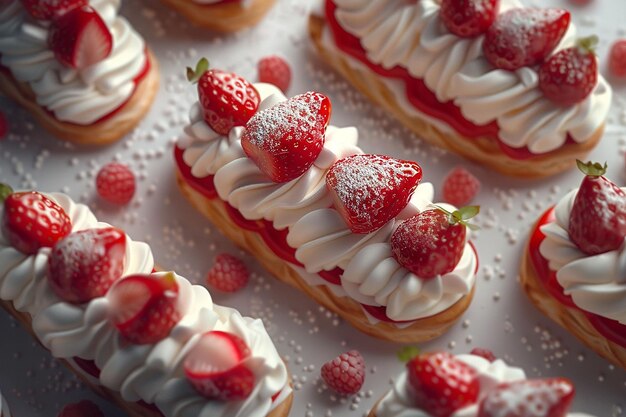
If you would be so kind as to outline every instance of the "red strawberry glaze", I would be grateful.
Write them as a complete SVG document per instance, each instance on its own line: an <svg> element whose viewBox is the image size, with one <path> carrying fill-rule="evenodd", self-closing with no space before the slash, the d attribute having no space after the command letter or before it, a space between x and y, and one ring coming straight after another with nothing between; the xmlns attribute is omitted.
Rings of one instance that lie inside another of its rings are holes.
<svg viewBox="0 0 626 417"><path fill-rule="evenodd" d="M539 220L531 235L529 245L529 253L531 262L536 273L539 279L549 294L566 307L576 309L584 313L597 331L609 340L626 348L626 325L623 325L618 322L589 312L581 309L575 305L571 297L564 294L564 290L558 282L556 276L556 272L550 269L547 261L541 254L539 249L541 242L545 239L545 235L540 231L541 226L555 221L554 207L547 210Z"/></svg>
<svg viewBox="0 0 626 417"><path fill-rule="evenodd" d="M359 39L342 28L335 17L336 6L333 0L326 0L326 19L335 43L340 50L364 64L371 70L383 77L401 80L405 83L408 101L420 112L444 122L460 134L469 138L487 137L496 141L503 153L514 159L522 160L540 156L532 153L526 148L513 148L507 145L499 139L499 127L496 121L482 126L477 125L466 119L462 114L459 107L451 101L443 103L438 100L435 95L425 84L422 79L412 77L405 68L398 66L390 69L386 69L369 61ZM547 156L560 151L566 146L576 144L569 135L564 146L551 152L540 155Z"/></svg>

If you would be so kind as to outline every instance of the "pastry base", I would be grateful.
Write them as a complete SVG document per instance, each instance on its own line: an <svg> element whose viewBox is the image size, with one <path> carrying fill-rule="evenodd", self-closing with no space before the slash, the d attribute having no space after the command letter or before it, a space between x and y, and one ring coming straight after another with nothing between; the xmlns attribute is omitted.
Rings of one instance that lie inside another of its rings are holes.
<svg viewBox="0 0 626 417"><path fill-rule="evenodd" d="M177 182L184 196L226 236L239 246L250 253L271 273L280 280L300 290L326 308L336 313L359 330L371 336L385 340L403 343L416 343L431 340L441 335L449 329L469 306L473 297L475 286L471 292L449 308L433 316L416 320L409 326L402 328L398 327L392 323L382 322L373 325L364 312L360 304L347 297L337 297L325 286L311 286L294 270L283 260L274 254L258 233L242 229L234 223L226 211L223 201L218 198L208 199L186 182L177 169Z"/></svg>
<svg viewBox="0 0 626 417"><path fill-rule="evenodd" d="M378 400L374 406L372 408L368 415L368 417L377 417L376 412L384 396L379 400ZM387 393L383 394L386 395L386 394Z"/></svg>
<svg viewBox="0 0 626 417"><path fill-rule="evenodd" d="M579 310L565 306L557 300L547 291L537 275L529 253L528 243L520 265L520 283L527 296L538 309L575 336L589 348L593 350L601 356L626 370L626 348L619 345L609 340L597 331L584 313ZM536 224L531 230L536 230Z"/></svg>
<svg viewBox="0 0 626 417"><path fill-rule="evenodd" d="M161 0L166 4L176 10L193 23L211 30L222 32L235 32L254 25L260 21L274 4L276 0L250 0L248 5L244 6L240 3L229 3L209 5L204 5L193 3L192 0Z"/></svg>
<svg viewBox="0 0 626 417"><path fill-rule="evenodd" d="M506 175L528 178L539 178L557 174L575 166L576 159L584 160L586 156L596 145L602 137L604 125L582 144L569 145L556 152L527 159L515 159L504 154L495 140L486 137L472 138L444 132L425 119L408 112L396 101L394 93L385 85L380 76L365 67L355 69L343 55L325 48L321 40L326 24L322 17L311 15L309 21L309 32L316 48L323 60L337 71L362 93L376 104L382 107L411 130L419 137L436 146L446 149Z"/></svg>
<svg viewBox="0 0 626 417"><path fill-rule="evenodd" d="M135 90L129 100L112 116L100 122L88 125L81 125L59 121L44 108L39 105L33 92L27 84L19 82L7 71L0 71L0 92L17 102L31 113L44 128L57 137L80 145L99 146L110 144L120 139L135 127L148 111L158 90L159 80L158 63L152 52L148 50L147 55L150 62L150 69L137 85Z"/></svg>

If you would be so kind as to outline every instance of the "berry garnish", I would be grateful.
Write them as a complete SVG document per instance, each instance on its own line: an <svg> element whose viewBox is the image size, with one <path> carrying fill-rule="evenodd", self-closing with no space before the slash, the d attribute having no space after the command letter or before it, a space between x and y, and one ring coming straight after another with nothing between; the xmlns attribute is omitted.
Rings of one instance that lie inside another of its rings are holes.
<svg viewBox="0 0 626 417"><path fill-rule="evenodd" d="M60 17L75 8L88 5L88 0L21 0L22 3L27 12L35 19L40 20L50 20L56 17Z"/></svg>
<svg viewBox="0 0 626 417"><path fill-rule="evenodd" d="M4 140L6 137L9 131L9 125L8 121L4 112L0 111L0 141Z"/></svg>
<svg viewBox="0 0 626 417"><path fill-rule="evenodd" d="M88 229L72 233L56 244L50 253L48 276L50 285L58 296L67 302L79 304L87 302L98 297L104 296L109 289L123 274L126 249L126 235L122 230L111 227L98 229Z"/></svg>
<svg viewBox="0 0 626 417"><path fill-rule="evenodd" d="M132 199L136 190L136 182L135 175L128 166L117 162L112 162L102 167L98 173L96 179L96 191L101 198L113 204L122 205L129 203Z"/></svg>
<svg viewBox="0 0 626 417"><path fill-rule="evenodd" d="M2 194L6 196L4 200L4 209L2 215L2 223L3 233L13 247L26 254L35 254L41 247L51 247L69 234L72 226L70 219L64 209L51 199L38 192L27 192L11 193L10 188L4 186Z"/></svg>
<svg viewBox="0 0 626 417"><path fill-rule="evenodd" d="M251 356L250 350L243 339L233 334L220 331L211 331L202 335L196 344L188 354L184 362L184 372L191 385L202 395L208 398L224 401L240 401L246 399L252 391L255 383L253 373L244 362Z"/></svg>
<svg viewBox="0 0 626 417"><path fill-rule="evenodd" d="M552 378L536 380L523 380L501 384L490 390L482 400L479 407L478 417L500 417L504 416L521 417L566 417L569 408L574 396L574 387L569 380L562 378Z"/></svg>
<svg viewBox="0 0 626 417"><path fill-rule="evenodd" d="M474 228L474 226L466 222L479 213L479 206L467 206L451 213L439 207L420 212L403 222L394 232L391 239L391 246L394 256L401 265L422 278L427 279L451 272L456 267L464 251L467 227Z"/></svg>
<svg viewBox="0 0 626 417"><path fill-rule="evenodd" d="M489 62L497 68L513 71L522 67L534 65L543 61L556 47L564 35L570 23L570 13L566 10L550 8L515 8L501 14L487 31L483 46L485 56Z"/></svg>
<svg viewBox="0 0 626 417"><path fill-rule="evenodd" d="M89 6L83 6L72 10L52 21L48 37L48 42L57 59L63 64L72 68L81 69L88 67L102 61L110 55L113 45L113 38L103 19L95 9Z"/></svg>
<svg viewBox="0 0 626 417"><path fill-rule="evenodd" d="M350 395L358 393L364 383L365 377L365 361L361 354L356 350L352 350L340 355L322 366L321 373L322 378L328 386L330 388L340 394Z"/></svg>
<svg viewBox="0 0 626 417"><path fill-rule="evenodd" d="M165 338L181 317L180 307L178 298L179 288L174 274L170 272L163 274L155 274L147 275L139 274L126 277L116 283L111 289L108 296L112 305L113 321L119 332L130 342L136 344L154 344Z"/></svg>
<svg viewBox="0 0 626 417"><path fill-rule="evenodd" d="M77 403L67 404L61 411L57 417L104 417L104 415L100 409L96 404L88 400L84 400Z"/></svg>
<svg viewBox="0 0 626 417"><path fill-rule="evenodd" d="M287 182L299 177L310 168L322 150L325 139L325 132L331 115L331 102L324 94L313 92L308 92L277 104L270 108L259 112L250 119L242 136L241 143L245 152L271 180L277 183Z"/></svg>
<svg viewBox="0 0 626 417"><path fill-rule="evenodd" d="M544 95L553 102L563 106L569 106L579 103L591 94L596 85L598 77L597 61L594 49L598 41L596 36L578 40L578 45L558 52L541 65L539 72L539 86Z"/></svg>
<svg viewBox="0 0 626 417"><path fill-rule="evenodd" d="M444 201L452 205L459 207L467 205L473 200L480 190L480 181L469 171L461 167L457 167L448 173L448 174L444 180L442 192Z"/></svg>
<svg viewBox="0 0 626 417"><path fill-rule="evenodd" d="M227 135L234 126L244 126L257 111L260 101L260 95L251 83L237 74L216 69L209 69L209 62L203 57L197 64L195 69L187 68L187 77L189 81L198 83L198 90L199 100L203 110L204 121L218 134Z"/></svg>
<svg viewBox="0 0 626 417"><path fill-rule="evenodd" d="M446 352L419 355L407 364L408 379L413 390L416 406L428 412L433 417L450 417L455 411L475 403L478 399L480 389L476 371L468 365Z"/></svg>
<svg viewBox="0 0 626 417"><path fill-rule="evenodd" d="M497 359L493 352L490 350L482 348L475 348L471 350L470 354L481 357L489 361L489 362L493 362Z"/></svg>
<svg viewBox="0 0 626 417"><path fill-rule="evenodd" d="M448 30L457 36L469 38L478 36L486 31L494 22L498 12L499 4L499 0L443 0L441 4L440 15L443 22Z"/></svg>
<svg viewBox="0 0 626 417"><path fill-rule="evenodd" d="M334 200L335 208L339 211L351 230L355 233L370 233L380 228L396 216L405 208L422 177L422 170L416 162L395 159L382 155L371 155L353 155L337 161L329 170L326 179L326 183Z"/></svg>
<svg viewBox="0 0 626 417"><path fill-rule="evenodd" d="M272 84L279 88L285 94L290 85L292 74L290 65L282 56L272 55L263 58L259 61L258 65L259 81Z"/></svg>
<svg viewBox="0 0 626 417"><path fill-rule="evenodd" d="M609 62L609 68L612 74L617 77L626 77L626 39L620 39L615 42L612 46L610 51Z"/></svg>
<svg viewBox="0 0 626 417"><path fill-rule="evenodd" d="M226 253L221 253L215 258L215 262L213 266L209 271L207 275L207 283L213 288L225 292L235 292L240 290L246 286L249 280L249 271L245 264L238 258Z"/></svg>
<svg viewBox="0 0 626 417"><path fill-rule="evenodd" d="M612 182L603 176L606 171L606 164L603 166L597 163L577 161L578 167L585 175L577 194L570 214L568 232L571 239L582 252L591 255L595 255L618 249L623 244L626 237L626 193Z"/></svg>

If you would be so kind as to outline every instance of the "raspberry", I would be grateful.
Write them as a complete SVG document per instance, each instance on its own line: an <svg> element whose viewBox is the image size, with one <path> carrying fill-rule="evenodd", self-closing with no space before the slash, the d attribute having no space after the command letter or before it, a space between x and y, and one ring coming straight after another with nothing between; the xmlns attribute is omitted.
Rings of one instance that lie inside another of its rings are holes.
<svg viewBox="0 0 626 417"><path fill-rule="evenodd" d="M105 200L111 203L119 205L127 204L133 198L136 188L136 181L133 173L127 165L114 162L106 165L100 169L96 179L96 187L98 195Z"/></svg>
<svg viewBox="0 0 626 417"><path fill-rule="evenodd" d="M618 77L626 77L626 39L620 39L615 42L612 47L610 52L609 63L609 67L612 74Z"/></svg>
<svg viewBox="0 0 626 417"><path fill-rule="evenodd" d="M76 403L69 404L64 407L59 414L58 417L104 417L104 415L96 404L88 400L83 400L83 401Z"/></svg>
<svg viewBox="0 0 626 417"><path fill-rule="evenodd" d="M365 376L365 364L364 359L360 353L354 349L338 356L334 359L324 364L321 370L321 374L322 378L329 387L340 394L356 394L361 388L364 382Z"/></svg>
<svg viewBox="0 0 626 417"><path fill-rule="evenodd" d="M258 63L259 81L272 84L276 86L284 93L288 90L291 82L291 69L289 63L282 57L276 55L273 55L262 58Z"/></svg>
<svg viewBox="0 0 626 417"><path fill-rule="evenodd" d="M207 283L212 287L220 291L227 292L235 292L240 290L246 286L249 280L249 272L245 264L238 258L226 253L222 253L217 256L213 266L207 275Z"/></svg>
<svg viewBox="0 0 626 417"><path fill-rule="evenodd" d="M444 180L443 189L443 200L455 206L461 207L466 205L473 200L480 190L480 181L468 171L460 166L450 171Z"/></svg>

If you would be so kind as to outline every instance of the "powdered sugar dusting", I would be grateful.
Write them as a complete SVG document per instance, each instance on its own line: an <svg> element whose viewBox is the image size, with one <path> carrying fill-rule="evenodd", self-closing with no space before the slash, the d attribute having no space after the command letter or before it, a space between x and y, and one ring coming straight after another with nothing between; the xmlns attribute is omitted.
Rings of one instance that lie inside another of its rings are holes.
<svg viewBox="0 0 626 417"><path fill-rule="evenodd" d="M502 386L491 391L483 401L481 410L491 417L506 417L512 415L516 415L522 417L549 417L553 408L562 402L566 402L568 397L573 396L573 386L566 379L549 379L547 380L529 380L521 381Z"/></svg>

